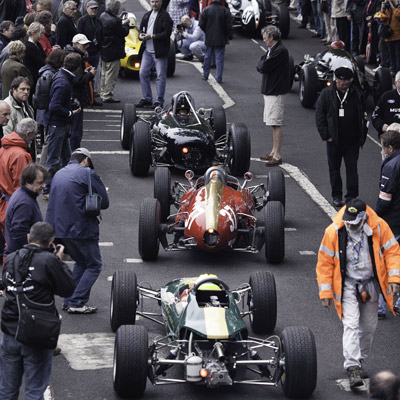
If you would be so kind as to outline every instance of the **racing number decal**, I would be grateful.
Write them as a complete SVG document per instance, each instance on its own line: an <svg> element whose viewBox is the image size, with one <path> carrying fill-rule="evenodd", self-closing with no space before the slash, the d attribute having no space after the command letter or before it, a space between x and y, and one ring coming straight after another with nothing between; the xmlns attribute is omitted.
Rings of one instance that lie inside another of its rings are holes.
<svg viewBox="0 0 400 400"><path fill-rule="evenodd" d="M195 206L193 209L193 210L185 221L185 227L189 229L190 231L192 223L195 221L196 217L197 218L206 211L200 206Z"/></svg>
<svg viewBox="0 0 400 400"><path fill-rule="evenodd" d="M228 205L225 205L223 209L220 210L220 214L224 217L227 216L230 222L230 231L233 232L237 229L237 222L236 215L232 208Z"/></svg>

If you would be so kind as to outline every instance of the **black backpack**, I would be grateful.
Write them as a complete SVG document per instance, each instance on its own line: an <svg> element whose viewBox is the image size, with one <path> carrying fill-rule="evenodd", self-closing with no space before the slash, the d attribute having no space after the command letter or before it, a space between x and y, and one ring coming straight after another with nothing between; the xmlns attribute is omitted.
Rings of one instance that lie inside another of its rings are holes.
<svg viewBox="0 0 400 400"><path fill-rule="evenodd" d="M38 79L36 86L35 92L32 97L32 104L35 109L46 110L48 109L50 102L50 89L51 85L57 74L51 70L45 70L42 74Z"/></svg>

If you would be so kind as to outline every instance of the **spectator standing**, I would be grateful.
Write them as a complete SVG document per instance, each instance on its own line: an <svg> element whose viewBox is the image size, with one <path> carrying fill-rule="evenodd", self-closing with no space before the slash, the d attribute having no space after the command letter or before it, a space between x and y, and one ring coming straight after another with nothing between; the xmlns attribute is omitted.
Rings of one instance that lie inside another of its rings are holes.
<svg viewBox="0 0 400 400"><path fill-rule="evenodd" d="M114 98L113 91L117 82L120 64L120 59L125 58L125 38L129 33L128 18L123 23L121 20L122 16L126 14L126 11L117 16L121 6L121 2L117 0L107 0L106 5L106 11L101 15L100 19L103 26L104 39L101 50L101 90L100 95L103 102L108 103L120 103L119 99ZM142 64L141 68L143 68L143 59Z"/></svg>
<svg viewBox="0 0 400 400"><path fill-rule="evenodd" d="M97 14L99 17L104 11L105 13L106 8L105 4L105 0L94 0L96 1L98 5L98 9ZM82 0L80 6L80 11L82 15L82 16L86 15L88 11L87 12L88 5L87 5L89 1L94 1L92 0Z"/></svg>
<svg viewBox="0 0 400 400"><path fill-rule="evenodd" d="M14 23L11 21L5 21L3 20L0 24L0 51L10 43L12 34L15 28Z"/></svg>
<svg viewBox="0 0 400 400"><path fill-rule="evenodd" d="M344 42L346 47L347 51L351 52L351 35L350 22L347 17L346 12L345 4L345 0L332 0L331 16L336 23L337 32L340 40Z"/></svg>
<svg viewBox="0 0 400 400"><path fill-rule="evenodd" d="M392 0L388 0L382 3L382 11L388 18L387 22L390 26L393 32L391 36L384 39L388 47L390 58L390 69L393 77L400 69L400 9L396 7Z"/></svg>
<svg viewBox="0 0 400 400"><path fill-rule="evenodd" d="M39 41L39 43L47 56L50 54L56 41L56 37L55 33L56 27L52 22L52 14L48 11L42 11L37 14L35 18L35 22L41 23L44 27L44 33Z"/></svg>
<svg viewBox="0 0 400 400"><path fill-rule="evenodd" d="M398 400L400 391L400 379L390 371L381 371L373 376L370 380L369 388L368 393L370 400Z"/></svg>
<svg viewBox="0 0 400 400"><path fill-rule="evenodd" d="M38 164L30 163L23 170L20 181L21 187L14 192L9 201L6 214L5 227L5 234L7 246L5 254L7 255L21 248L28 243L28 234L33 224L44 220L37 201L37 197L42 191L45 185L45 180L47 176L47 170L42 165Z"/></svg>
<svg viewBox="0 0 400 400"><path fill-rule="evenodd" d="M16 131L7 136L2 138L2 146L0 150L0 225L3 235L5 235L5 219L7 206L10 196L20 187L20 177L25 166L31 162L32 158L28 151L29 146L36 136L37 130L37 124L33 119L27 118L20 121L16 127Z"/></svg>
<svg viewBox="0 0 400 400"><path fill-rule="evenodd" d="M61 240L67 252L75 261L73 273L76 285L74 293L69 297L64 299L63 309L73 314L89 314L97 311L96 307L87 305L92 287L96 281L102 269L102 262L99 244L99 222L97 217L86 215L85 210L85 197L88 193L89 179L91 179L92 191L101 195L101 209L107 209L109 205L107 190L100 178L94 171L91 153L85 148L78 148L72 154L70 163L55 174L52 184L46 217L46 221L55 227L55 237Z"/></svg>
<svg viewBox="0 0 400 400"><path fill-rule="evenodd" d="M353 70L348 67L339 67L334 71L335 77L332 85L323 89L317 101L316 108L316 123L320 136L327 144L327 153L331 187L334 207L343 207L342 194L342 182L340 171L342 159L344 159L346 170L346 184L347 192L345 198L347 202L354 198L358 197L358 175L357 166L360 148L365 142L367 133L365 100L362 91L352 83L354 76Z"/></svg>
<svg viewBox="0 0 400 400"><path fill-rule="evenodd" d="M59 19L57 23L56 34L56 43L63 49L67 44L72 44L72 38L78 33L76 24L74 19L76 15L77 11L77 4L73 1L66 1L63 7L63 12Z"/></svg>
<svg viewBox="0 0 400 400"><path fill-rule="evenodd" d="M143 17L140 26L140 33L139 37L143 42L144 51L142 57L142 62L139 75L142 94L143 97L137 105L137 107L152 107L163 106L165 93L168 62L168 55L170 47L170 38L173 25L173 21L166 10L161 7L162 3L161 0L150 0L152 11L147 12ZM151 69L155 66L157 75L156 82L156 90L157 94L156 101L152 103L153 97L150 82Z"/></svg>
<svg viewBox="0 0 400 400"><path fill-rule="evenodd" d="M34 13L39 13L43 11L47 11L51 12L51 0L36 0L35 4L34 2L32 9L33 8Z"/></svg>
<svg viewBox="0 0 400 400"><path fill-rule="evenodd" d="M347 2L346 10L346 14L349 21L351 21L351 38L352 36L351 45L351 51L354 56L365 54L365 50L361 46L362 39L363 35L363 15L364 9L367 3L366 0L351 0Z"/></svg>
<svg viewBox="0 0 400 400"><path fill-rule="evenodd" d="M343 345L344 367L347 372L351 390L363 385L362 377L366 375L362 367L362 361L366 359L372 343L378 320L378 292L383 294L389 307L392 311L393 296L399 292L400 282L399 268L400 258L400 248L389 227L372 209L359 199L353 199L337 213L333 220L326 230L319 250L316 270L319 288L319 295L323 306L329 309L333 300L337 313L343 324Z"/></svg>
<svg viewBox="0 0 400 400"><path fill-rule="evenodd" d="M264 123L268 126L272 126L273 130L273 147L271 152L260 158L266 161L267 166L274 166L282 164L281 149L283 131L284 95L290 91L290 85L289 56L288 51L281 41L281 33L277 27L271 25L264 27L262 31L263 39L268 48L267 53L262 56L257 66L258 72L262 74L261 92L264 98Z"/></svg>
<svg viewBox="0 0 400 400"><path fill-rule="evenodd" d="M27 5L31 2L28 0L3 0L0 4L0 21L4 21L7 20L15 22L17 18L25 15L27 11Z"/></svg>
<svg viewBox="0 0 400 400"><path fill-rule="evenodd" d="M233 37L233 31L231 15L228 9L220 4L219 0L212 0L211 4L202 11L200 18L199 26L205 33L205 43L207 47L206 50L203 67L203 78L207 80L210 72L211 60L215 55L216 71L215 79L218 83L222 83L222 79L224 66L224 61L225 47Z"/></svg>
<svg viewBox="0 0 400 400"><path fill-rule="evenodd" d="M377 65L377 59L379 52L379 44L378 25L377 21L375 21L374 17L375 13L381 9L381 5L382 1L380 0L370 0L364 10L364 21L363 32L371 32L370 55L366 62L372 65ZM364 40L361 42L364 43Z"/></svg>
<svg viewBox="0 0 400 400"><path fill-rule="evenodd" d="M400 124L400 116L397 110L400 110L400 71L396 73L395 79L395 83L396 89L390 90L382 94L377 103L373 113L371 117L372 123L378 133L378 139L384 133L386 132L389 125L396 122Z"/></svg>
<svg viewBox="0 0 400 400"><path fill-rule="evenodd" d="M184 15L181 20L184 29L178 30L177 35L177 48L183 55L182 59L192 61L194 56L201 62L203 62L206 48L205 41L205 35L201 28L199 27L199 23L194 18L190 18L188 15Z"/></svg>
<svg viewBox="0 0 400 400"><path fill-rule="evenodd" d="M174 24L174 26L181 23L181 19L184 15L188 15L189 13L189 5L190 1L188 0L170 0L169 5L168 12Z"/></svg>
<svg viewBox="0 0 400 400"><path fill-rule="evenodd" d="M44 304L53 304L54 312L56 314L54 295L67 296L73 292L75 286L73 278L67 265L62 262L63 252L63 247L53 252L48 249L54 247L53 243L54 237L54 229L48 224L44 222L37 222L31 227L29 235L29 243L21 249L7 257L3 273L3 280L5 287L6 297L1 316L1 328L3 332L0 351L0 367L2 371L0 378L0 399L13 399L18 398L20 385L24 376L25 399L42 399L50 379L53 354L53 350L28 346L23 344L15 339L19 315L16 294L14 264L22 279L24 293L33 302Z"/></svg>
<svg viewBox="0 0 400 400"><path fill-rule="evenodd" d="M2 97L3 99L7 97L11 88L11 84L14 78L19 76L23 76L29 79L31 85L33 81L32 76L28 68L24 65L22 61L25 54L26 46L20 41L15 41L9 44L9 58L4 62L1 70L2 84Z"/></svg>
<svg viewBox="0 0 400 400"><path fill-rule="evenodd" d="M48 151L46 161L46 165L49 175L46 181L46 186L43 191L43 198L47 200L49 196L50 187L52 179L58 169L64 167L69 162L71 153L69 138L71 127L71 116L79 113L81 110L79 105L73 106L71 99L72 93L72 83L75 76L79 71L81 67L81 56L75 53L71 53L66 56L64 60L64 65L52 82L50 89L50 101L49 108L46 113L45 122L48 127L47 133L48 147Z"/></svg>
<svg viewBox="0 0 400 400"><path fill-rule="evenodd" d="M306 29L308 23L310 22L310 26L313 30L314 29L313 24L314 23L312 13L312 9L311 0L300 0L301 8L301 16L302 18L301 23L298 28L301 29Z"/></svg>

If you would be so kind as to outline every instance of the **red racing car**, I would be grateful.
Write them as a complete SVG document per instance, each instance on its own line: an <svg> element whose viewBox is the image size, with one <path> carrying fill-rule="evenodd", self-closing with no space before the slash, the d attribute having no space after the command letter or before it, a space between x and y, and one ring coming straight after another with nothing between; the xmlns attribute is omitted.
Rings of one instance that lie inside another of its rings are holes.
<svg viewBox="0 0 400 400"><path fill-rule="evenodd" d="M281 170L274 170L269 173L267 187L261 184L247 188L247 183L253 179L253 173L247 172L244 176L244 182L240 185L238 179L227 174L221 166L212 166L204 174L194 181L194 173L190 170L186 171L185 176L189 182L188 186L176 181L171 190L171 180L169 168L160 167L155 170L154 191L154 198L145 199L141 205L139 223L139 253L143 260L155 260L158 256L160 242L166 251L197 249L210 252L228 249L241 252L258 253L265 244L265 257L269 263L280 263L284 257L284 223L285 189L284 176ZM265 209L261 225L255 216L255 212ZM170 214L170 204L175 204L178 213ZM167 239L172 235L172 240Z"/></svg>

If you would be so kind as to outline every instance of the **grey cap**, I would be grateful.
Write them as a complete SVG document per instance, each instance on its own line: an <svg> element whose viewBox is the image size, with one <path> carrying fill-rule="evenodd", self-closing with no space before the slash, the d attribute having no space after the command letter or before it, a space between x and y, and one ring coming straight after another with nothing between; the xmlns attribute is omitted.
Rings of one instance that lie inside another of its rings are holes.
<svg viewBox="0 0 400 400"><path fill-rule="evenodd" d="M82 154L89 158L90 162L90 168L93 169L94 167L91 154L88 149L81 147L76 149L75 149L72 154Z"/></svg>
<svg viewBox="0 0 400 400"><path fill-rule="evenodd" d="M95 8L97 7L98 9L98 3L94 0L89 0L86 5L86 8Z"/></svg>

